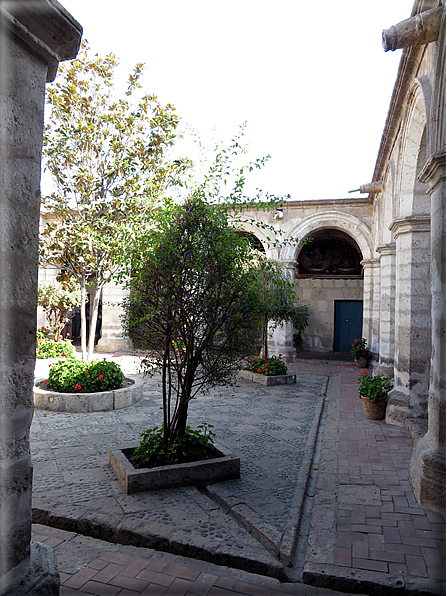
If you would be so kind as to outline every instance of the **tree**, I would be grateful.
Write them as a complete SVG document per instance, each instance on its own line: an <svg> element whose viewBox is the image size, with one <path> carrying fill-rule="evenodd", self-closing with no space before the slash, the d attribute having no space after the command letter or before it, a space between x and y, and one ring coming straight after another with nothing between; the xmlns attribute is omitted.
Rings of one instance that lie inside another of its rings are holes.
<svg viewBox="0 0 447 596"><path fill-rule="evenodd" d="M61 270L61 279L73 276L81 286L81 342L84 359L92 357L100 290L118 268L117 259L131 237L129 230L132 218L136 221L150 212L162 197L167 187L178 183L190 163L185 159L169 160L167 154L177 135L178 117L172 104L162 106L155 95L143 95L138 101L133 97L141 86L139 80L143 71L143 64L139 63L129 76L127 89L122 99L116 99L112 78L117 62L112 52L104 58L96 56L90 59L88 44L84 42L78 58L61 66L55 82L47 87L47 106L50 111L44 133L43 155L46 169L51 173L55 190L51 196L42 198L43 209L52 216L40 236L40 259L42 265L55 267ZM85 306L87 287L91 296L90 336L87 357L86 348L86 325Z"/></svg>
<svg viewBox="0 0 447 596"><path fill-rule="evenodd" d="M134 252L133 273L129 283L130 294L125 303L123 324L132 342L149 354L144 362L148 371L154 365L161 371L163 402L163 428L165 444L184 437L189 403L201 388L229 384L239 370L246 351L243 346L252 346L264 314L263 305L259 298L258 276L252 249L230 224L225 205L213 206L205 203L201 197L193 196L182 205L175 205L156 214L154 224L144 243L146 250L141 247Z"/></svg>
<svg viewBox="0 0 447 596"><path fill-rule="evenodd" d="M53 334L54 341L58 342L61 336L61 332L67 321L67 312L80 304L81 294L79 286L71 280L67 283L63 284L59 283L49 284L42 283L38 285L38 305L42 307L46 318Z"/></svg>

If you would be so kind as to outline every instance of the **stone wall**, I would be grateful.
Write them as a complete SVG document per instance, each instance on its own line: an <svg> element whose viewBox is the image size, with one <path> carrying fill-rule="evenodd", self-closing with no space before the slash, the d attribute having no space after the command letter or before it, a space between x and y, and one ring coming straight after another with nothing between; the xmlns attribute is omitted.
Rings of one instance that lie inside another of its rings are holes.
<svg viewBox="0 0 447 596"><path fill-rule="evenodd" d="M363 300L363 279L359 278L345 279L334 278L330 279L306 278L298 278L297 296L303 303L308 304L312 313L309 318L309 323L302 335L302 344L298 351L317 352L332 352L334 343L334 306L335 300Z"/></svg>
<svg viewBox="0 0 447 596"><path fill-rule="evenodd" d="M33 414L32 394L35 358L40 192L40 171L45 83L54 78L59 60L75 57L78 48L82 29L58 2L41 2L42 12L36 11L34 3L14 2L2 3L0 16L0 296L0 595L15 595L58 594L58 580L53 561L43 565L52 554L38 546L30 548L32 468L29 445L29 431Z"/></svg>

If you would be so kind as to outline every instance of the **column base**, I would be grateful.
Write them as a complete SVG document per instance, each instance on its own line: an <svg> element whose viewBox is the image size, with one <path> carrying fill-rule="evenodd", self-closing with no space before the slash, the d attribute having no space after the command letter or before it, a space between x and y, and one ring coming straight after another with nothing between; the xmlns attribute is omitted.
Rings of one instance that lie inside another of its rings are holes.
<svg viewBox="0 0 447 596"><path fill-rule="evenodd" d="M418 441L415 447L411 461L410 468L410 481L413 488L416 500L422 508L436 513L443 516L445 515L446 501L446 485L445 481L446 475L446 459L431 445L430 436L428 433Z"/></svg>
<svg viewBox="0 0 447 596"><path fill-rule="evenodd" d="M25 573L17 577L12 584L0 592L0 596L59 596L60 576L57 567L57 563L55 555L52 549L46 545L35 542L31 542L30 561L29 567Z"/></svg>
<svg viewBox="0 0 447 596"><path fill-rule="evenodd" d="M123 338L103 337L100 338L96 347L97 351L106 353L110 353L128 351L133 351L130 343L127 339Z"/></svg>
<svg viewBox="0 0 447 596"><path fill-rule="evenodd" d="M388 397L386 411L386 418L385 420L387 424L404 427L406 419L410 417L409 400L409 396L395 389L388 394Z"/></svg>

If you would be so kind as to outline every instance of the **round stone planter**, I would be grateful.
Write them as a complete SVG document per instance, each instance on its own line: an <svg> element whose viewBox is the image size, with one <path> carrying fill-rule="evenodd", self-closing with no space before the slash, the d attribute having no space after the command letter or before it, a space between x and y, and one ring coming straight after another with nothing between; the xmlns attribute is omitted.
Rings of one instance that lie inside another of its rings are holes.
<svg viewBox="0 0 447 596"><path fill-rule="evenodd" d="M33 391L34 404L34 408L60 412L83 413L110 411L129 407L141 401L143 396L143 381L140 379L134 379L126 377L122 388L110 391L90 393L61 393L44 389L43 381L36 384Z"/></svg>
<svg viewBox="0 0 447 596"><path fill-rule="evenodd" d="M385 417L385 399L381 402L372 402L369 398L361 396L362 401L364 406L366 418L372 420L383 420Z"/></svg>

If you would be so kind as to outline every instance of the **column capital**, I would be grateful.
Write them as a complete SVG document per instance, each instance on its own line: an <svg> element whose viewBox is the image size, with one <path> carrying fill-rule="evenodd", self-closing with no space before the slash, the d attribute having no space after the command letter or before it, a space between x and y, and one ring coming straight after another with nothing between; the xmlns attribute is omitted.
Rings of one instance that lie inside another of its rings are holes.
<svg viewBox="0 0 447 596"><path fill-rule="evenodd" d="M365 259L361 261L360 262L364 269L372 268L376 268L380 266L380 262L379 259Z"/></svg>
<svg viewBox="0 0 447 596"><path fill-rule="evenodd" d="M12 35L21 40L29 49L34 54L47 66L47 75L46 82L52 82L56 75L59 62L76 58L79 48L83 30L81 25L57 2L50 0L40 0L36 2L8 2L0 5L0 22Z"/></svg>
<svg viewBox="0 0 447 596"><path fill-rule="evenodd" d="M440 183L446 179L446 152L439 152L432 155L426 163L417 177L420 182L428 184L427 192L431 194Z"/></svg>
<svg viewBox="0 0 447 596"><path fill-rule="evenodd" d="M396 253L396 245L393 241L393 243L390 243L376 247L376 252L378 252L380 256L381 259L382 256L389 255L395 255Z"/></svg>
<svg viewBox="0 0 447 596"><path fill-rule="evenodd" d="M430 232L430 215L413 215L401 218L394 219L388 228L394 233L394 237L396 238L400 235L410 233Z"/></svg>

